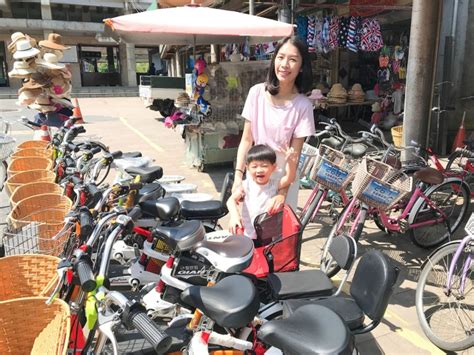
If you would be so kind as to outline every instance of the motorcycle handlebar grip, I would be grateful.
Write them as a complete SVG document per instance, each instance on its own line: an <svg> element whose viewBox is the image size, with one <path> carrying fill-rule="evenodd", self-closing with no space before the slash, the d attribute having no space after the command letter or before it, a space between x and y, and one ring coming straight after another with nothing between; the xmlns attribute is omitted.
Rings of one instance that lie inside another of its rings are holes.
<svg viewBox="0 0 474 355"><path fill-rule="evenodd" d="M81 288L82 288L84 292L89 292L93 291L96 287L96 283L92 270L91 265L90 265L88 260L86 260L82 259L77 262L76 269L80 282Z"/></svg>
<svg viewBox="0 0 474 355"><path fill-rule="evenodd" d="M82 183L82 179L80 177L73 175L75 176L71 176L70 180L74 185L78 185Z"/></svg>
<svg viewBox="0 0 474 355"><path fill-rule="evenodd" d="M94 228L94 223L93 218L90 211L86 208L81 208L80 215L79 213L80 233L80 239L84 241L85 240L91 235Z"/></svg>
<svg viewBox="0 0 474 355"><path fill-rule="evenodd" d="M28 120L25 122L29 125L40 128L42 125L39 123L33 122L35 121Z"/></svg>
<svg viewBox="0 0 474 355"><path fill-rule="evenodd" d="M97 146L98 147L95 147L91 149L91 153L94 155L100 153L102 149L101 148Z"/></svg>
<svg viewBox="0 0 474 355"><path fill-rule="evenodd" d="M85 130L84 126L80 125L82 126L77 126L76 131L78 134L80 133L84 133L86 132L86 128Z"/></svg>
<svg viewBox="0 0 474 355"><path fill-rule="evenodd" d="M157 354L161 354L165 353L171 346L172 338L168 335L162 332L157 326L144 312L140 311L136 311L131 313L129 317L131 323L143 336L153 347Z"/></svg>
<svg viewBox="0 0 474 355"><path fill-rule="evenodd" d="M111 155L113 159L117 159L121 157L123 153L121 152L123 151L114 151L116 152L112 152Z"/></svg>

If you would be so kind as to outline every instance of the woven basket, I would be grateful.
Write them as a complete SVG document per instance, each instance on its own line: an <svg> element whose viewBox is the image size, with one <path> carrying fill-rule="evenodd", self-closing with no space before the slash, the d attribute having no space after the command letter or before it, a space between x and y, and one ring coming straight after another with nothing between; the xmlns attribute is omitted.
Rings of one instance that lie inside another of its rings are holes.
<svg viewBox="0 0 474 355"><path fill-rule="evenodd" d="M29 148L27 149L23 149L17 150L11 155L11 159L14 159L22 157L41 157L45 158L50 159L52 160L53 156L53 153L51 149L37 148Z"/></svg>
<svg viewBox="0 0 474 355"><path fill-rule="evenodd" d="M5 184L7 193L10 195L12 195L16 188L24 184L35 182L55 182L55 175L52 171L41 169L31 170L18 173L8 179Z"/></svg>
<svg viewBox="0 0 474 355"><path fill-rule="evenodd" d="M69 306L64 301L57 299L49 306L45 304L47 298L43 297L29 297L0 302L0 346L0 354L10 354L65 355L67 350L71 325L70 322L70 313Z"/></svg>
<svg viewBox="0 0 474 355"><path fill-rule="evenodd" d="M35 140L29 140L21 143L17 146L17 150L22 149L27 149L34 148L39 149L37 148L42 148L46 149L50 144L50 142L49 141Z"/></svg>
<svg viewBox="0 0 474 355"><path fill-rule="evenodd" d="M57 194L61 194L62 190L60 186L53 182L33 182L31 183L25 184L18 187L12 194L10 198L10 204L12 208L22 200L27 198L41 194L48 194L52 193Z"/></svg>
<svg viewBox="0 0 474 355"><path fill-rule="evenodd" d="M401 147L402 145L403 127L404 126L395 126L391 128L391 132L393 141L393 144L398 147Z"/></svg>
<svg viewBox="0 0 474 355"><path fill-rule="evenodd" d="M59 214L64 213L63 220L66 213L68 213L71 208L72 204L71 200L65 196L58 194L40 194L22 200L15 206L8 216L8 220L13 228L21 228L26 223L33 221L44 222L46 223L58 221Z"/></svg>
<svg viewBox="0 0 474 355"><path fill-rule="evenodd" d="M11 160L7 170L8 176L10 177L18 173L25 171L41 169L47 170L51 170L52 166L52 162L51 159L39 157L22 157Z"/></svg>
<svg viewBox="0 0 474 355"><path fill-rule="evenodd" d="M0 258L0 301L24 297L41 296L49 296L56 284L58 278L56 269L60 259L56 257L44 255L17 255Z"/></svg>
<svg viewBox="0 0 474 355"><path fill-rule="evenodd" d="M354 197L357 198L371 207L377 208L380 210L388 210L402 198L411 193L412 189L412 178L401 172L382 162L365 157L359 165L352 184L352 192Z"/></svg>

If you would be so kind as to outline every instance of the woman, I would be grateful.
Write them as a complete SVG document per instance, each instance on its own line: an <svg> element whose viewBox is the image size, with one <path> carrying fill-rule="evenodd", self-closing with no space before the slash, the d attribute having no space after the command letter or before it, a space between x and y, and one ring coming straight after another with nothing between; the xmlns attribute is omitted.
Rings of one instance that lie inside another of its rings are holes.
<svg viewBox="0 0 474 355"><path fill-rule="evenodd" d="M306 45L296 37L287 37L280 42L273 55L265 83L257 84L250 89L242 114L245 119L245 123L242 138L238 149L233 190L234 191L241 186L245 167L245 158L248 151L253 144L265 144L277 151L277 170L274 178L281 178L284 174L286 169L296 169L298 161L294 159L286 161L285 153L292 149L299 158L305 137L315 134L314 120L312 104L305 95L312 87L312 74L310 60ZM291 185L283 186L278 190L278 194L269 202L268 212L273 213L280 209L285 202L295 210L297 206L298 182L298 175ZM287 168L286 164L290 164Z"/></svg>

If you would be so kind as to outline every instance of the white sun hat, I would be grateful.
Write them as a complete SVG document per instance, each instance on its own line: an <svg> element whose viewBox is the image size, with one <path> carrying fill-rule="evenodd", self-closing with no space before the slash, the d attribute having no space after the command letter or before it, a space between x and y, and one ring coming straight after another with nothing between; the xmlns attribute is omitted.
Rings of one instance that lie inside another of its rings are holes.
<svg viewBox="0 0 474 355"><path fill-rule="evenodd" d="M18 40L16 44L16 50L12 57L15 59L24 59L33 57L39 54L40 53L39 49L35 48L32 47L30 41L25 39L21 40Z"/></svg>
<svg viewBox="0 0 474 355"><path fill-rule="evenodd" d="M55 54L51 53L44 53L43 58L44 59L37 59L35 63L39 66L45 67L46 68L55 70L56 69L64 69L65 67L66 66L62 63L58 63L58 58Z"/></svg>
<svg viewBox="0 0 474 355"><path fill-rule="evenodd" d="M8 73L8 76L12 78L24 78L31 74L35 72L35 70L34 69L30 67L28 63L24 61L15 61L13 65L13 69Z"/></svg>

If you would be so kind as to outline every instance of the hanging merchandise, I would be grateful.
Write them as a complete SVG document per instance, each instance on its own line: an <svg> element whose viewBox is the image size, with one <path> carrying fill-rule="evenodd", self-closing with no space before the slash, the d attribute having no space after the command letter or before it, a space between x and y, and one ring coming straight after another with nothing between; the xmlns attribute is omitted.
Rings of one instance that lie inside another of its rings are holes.
<svg viewBox="0 0 474 355"><path fill-rule="evenodd" d="M328 46L330 50L332 50L338 48L339 44L338 38L339 34L340 18L337 16L333 16L331 19L329 26L329 33Z"/></svg>
<svg viewBox="0 0 474 355"><path fill-rule="evenodd" d="M339 47L346 47L347 43L349 29L350 21L350 17L341 17L340 20L339 32L338 37L338 41Z"/></svg>
<svg viewBox="0 0 474 355"><path fill-rule="evenodd" d="M360 32L361 39L360 42L360 49L364 51L373 52L380 50L383 46L383 40L378 20L371 18L366 18L361 21Z"/></svg>
<svg viewBox="0 0 474 355"><path fill-rule="evenodd" d="M307 36L308 18L305 16L298 16L296 19L296 23L297 27L296 34L297 37L306 42Z"/></svg>
<svg viewBox="0 0 474 355"><path fill-rule="evenodd" d="M350 51L357 52L360 44L360 35L358 30L360 25L360 21L361 21L360 17L352 16L350 19L348 32L347 35L347 39L346 46Z"/></svg>
<svg viewBox="0 0 474 355"><path fill-rule="evenodd" d="M379 57L379 67L382 68L386 68L389 66L390 60L390 49L386 46L385 46L381 49Z"/></svg>
<svg viewBox="0 0 474 355"><path fill-rule="evenodd" d="M308 49L309 53L313 53L316 51L315 48L315 30L316 20L315 16L308 16L308 20L307 33L306 43L308 44Z"/></svg>

